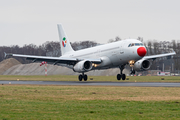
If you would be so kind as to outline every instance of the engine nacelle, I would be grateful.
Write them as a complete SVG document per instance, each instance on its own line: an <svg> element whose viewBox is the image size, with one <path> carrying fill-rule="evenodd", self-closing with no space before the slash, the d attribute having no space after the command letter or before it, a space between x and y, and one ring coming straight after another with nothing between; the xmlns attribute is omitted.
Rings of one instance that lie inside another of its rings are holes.
<svg viewBox="0 0 180 120"><path fill-rule="evenodd" d="M86 72L91 70L92 68L92 62L87 60L82 60L84 61L81 61L77 63L76 64L73 69L75 72Z"/></svg>
<svg viewBox="0 0 180 120"><path fill-rule="evenodd" d="M134 70L139 71L144 70L148 70L150 68L151 64L152 63L148 60L140 60L136 62L135 61L134 68L133 66Z"/></svg>

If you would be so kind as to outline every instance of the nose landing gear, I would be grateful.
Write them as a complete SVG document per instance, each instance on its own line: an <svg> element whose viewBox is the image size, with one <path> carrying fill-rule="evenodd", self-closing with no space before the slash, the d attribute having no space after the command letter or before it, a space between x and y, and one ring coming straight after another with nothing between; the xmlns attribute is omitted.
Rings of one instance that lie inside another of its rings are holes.
<svg viewBox="0 0 180 120"><path fill-rule="evenodd" d="M134 74L133 75L135 74L135 70L132 69L130 72L130 74Z"/></svg>

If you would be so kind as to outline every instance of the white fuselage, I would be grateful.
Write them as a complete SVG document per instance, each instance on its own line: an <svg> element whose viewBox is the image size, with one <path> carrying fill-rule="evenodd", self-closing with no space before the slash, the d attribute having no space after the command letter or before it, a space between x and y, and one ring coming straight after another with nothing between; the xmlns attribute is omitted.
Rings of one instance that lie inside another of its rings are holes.
<svg viewBox="0 0 180 120"><path fill-rule="evenodd" d="M128 45L132 43L141 43L141 44L143 43L135 39L126 39L128 40L124 40L111 43L98 46L85 49L72 52L62 56L60 57L65 57L85 59L97 58L102 60L103 62L95 68L92 69L101 69L117 67L128 63L131 59L132 60L136 61L143 58L137 54L137 49L140 47L145 47L143 46L135 46L129 47Z"/></svg>

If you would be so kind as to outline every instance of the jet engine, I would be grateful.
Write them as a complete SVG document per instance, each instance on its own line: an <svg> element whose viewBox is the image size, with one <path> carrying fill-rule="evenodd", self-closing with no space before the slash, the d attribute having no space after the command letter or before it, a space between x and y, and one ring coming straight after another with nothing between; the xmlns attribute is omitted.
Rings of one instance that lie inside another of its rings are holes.
<svg viewBox="0 0 180 120"><path fill-rule="evenodd" d="M92 62L87 60L82 60L84 61L81 61L75 64L75 66L73 68L74 71L77 72L86 72L91 70L92 68Z"/></svg>
<svg viewBox="0 0 180 120"><path fill-rule="evenodd" d="M133 70L139 71L144 70L148 70L150 68L151 64L152 63L148 60L142 60L144 59L140 60L136 62L135 63L133 68L135 69Z"/></svg>

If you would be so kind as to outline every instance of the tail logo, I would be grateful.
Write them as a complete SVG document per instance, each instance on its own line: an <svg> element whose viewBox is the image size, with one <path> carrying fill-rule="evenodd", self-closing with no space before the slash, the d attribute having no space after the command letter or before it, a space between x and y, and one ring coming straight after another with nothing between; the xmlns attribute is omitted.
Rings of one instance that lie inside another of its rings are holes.
<svg viewBox="0 0 180 120"><path fill-rule="evenodd" d="M66 46L67 41L65 37L64 36L62 43L63 47L67 47Z"/></svg>

